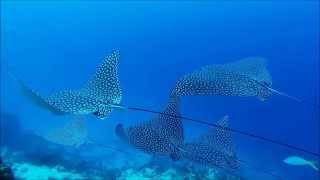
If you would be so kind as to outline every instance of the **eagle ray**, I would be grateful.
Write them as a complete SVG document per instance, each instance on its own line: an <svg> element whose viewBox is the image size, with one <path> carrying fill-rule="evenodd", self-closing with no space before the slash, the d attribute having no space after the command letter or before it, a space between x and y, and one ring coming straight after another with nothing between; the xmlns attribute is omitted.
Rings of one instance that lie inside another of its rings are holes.
<svg viewBox="0 0 320 180"><path fill-rule="evenodd" d="M270 74L266 67L266 59L259 57L251 57L229 63L208 65L183 76L177 82L175 87L172 91L171 94L175 96L195 96L199 95L224 96L255 96L264 101L273 94L276 94L293 100L302 103L310 105L319 109L319 105L287 94L272 88L272 79Z"/></svg>
<svg viewBox="0 0 320 180"><path fill-rule="evenodd" d="M274 144L284 147L316 156L320 156L320 154L296 146L272 139L261 136L248 132L230 128L224 128L212 123L182 116L180 115L156 111L144 108L119 104L121 100L122 95L119 82L118 71L119 51L113 51L111 55L107 56L95 75L81 90L71 91L64 90L47 97L41 95L37 92L27 86L20 80L11 75L19 84L23 92L37 104L47 109L56 114L93 114L102 119L106 117L111 112L113 108L147 112L164 116L179 118L217 128L226 129L235 133ZM181 78L172 92L171 97L177 97L187 95L200 95L216 93L223 95L228 95L257 96L263 100L270 96L273 92L294 99L293 97L281 92L275 90L270 87L272 83L271 77L265 67L265 61L260 58L249 58L237 62L221 65L213 65L205 67ZM211 88L204 89L209 85L214 88L214 76L217 72L221 74L223 79L227 79L230 83L222 83L221 78L217 80L221 85L222 91L216 88L210 89ZM243 82L239 84L243 87L236 89L235 84L239 83L238 81ZM200 83L200 89L196 89L193 83ZM306 102L301 100L296 98L297 101ZM246 86L244 82L250 82ZM113 92L109 94L103 94L108 92ZM216 72L213 70L219 70ZM236 81L233 78L236 77Z"/></svg>
<svg viewBox="0 0 320 180"><path fill-rule="evenodd" d="M119 51L115 50L111 54L106 57L103 62L98 69L96 73L93 78L89 81L81 88L77 90L62 90L48 96L44 96L32 89L27 86L20 80L11 75L17 81L25 95L27 95L34 102L42 107L47 109L56 114L65 114L70 113L76 115L93 114L102 119L106 118L111 112L113 108L122 108L115 105L120 103L122 96L119 79L118 72L118 68L120 55Z"/></svg>
<svg viewBox="0 0 320 180"><path fill-rule="evenodd" d="M150 154L165 155L169 155L174 158L176 155L176 150L171 144L171 140L180 145L184 140L184 135L182 122L180 118L180 99L177 97L171 97L167 106L164 111L165 114L157 114L156 116L149 120L141 122L126 128L124 128L122 124L118 124L115 129L116 135L126 142L138 149ZM167 113L175 115L173 116L166 116Z"/></svg>

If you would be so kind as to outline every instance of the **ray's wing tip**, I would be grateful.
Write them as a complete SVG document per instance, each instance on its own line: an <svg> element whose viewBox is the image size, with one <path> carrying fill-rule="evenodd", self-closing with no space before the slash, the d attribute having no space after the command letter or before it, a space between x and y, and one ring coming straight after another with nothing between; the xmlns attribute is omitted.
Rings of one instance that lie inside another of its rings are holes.
<svg viewBox="0 0 320 180"><path fill-rule="evenodd" d="M246 58L243 60L247 59L246 60L258 61L262 62L266 62L267 60L268 59L262 56L250 56Z"/></svg>
<svg viewBox="0 0 320 180"><path fill-rule="evenodd" d="M112 49L114 50L110 50L112 51L108 53L107 54L105 57L106 63L107 63L112 66L115 67L117 67L119 65L120 55L120 50L118 49Z"/></svg>
<svg viewBox="0 0 320 180"><path fill-rule="evenodd" d="M110 55L118 57L120 56L120 50L118 49L112 49Z"/></svg>
<svg viewBox="0 0 320 180"><path fill-rule="evenodd" d="M229 124L230 116L227 114L225 115L220 119L217 121L217 125L224 126L228 126Z"/></svg>
<svg viewBox="0 0 320 180"><path fill-rule="evenodd" d="M230 117L228 114L225 115L221 118L225 120L228 121L229 121Z"/></svg>
<svg viewBox="0 0 320 180"><path fill-rule="evenodd" d="M267 66L267 60L268 62L267 58L266 58L262 56L248 56L248 57L241 59L240 62L242 61L244 63L248 63L248 62L258 65L258 64L263 67Z"/></svg>

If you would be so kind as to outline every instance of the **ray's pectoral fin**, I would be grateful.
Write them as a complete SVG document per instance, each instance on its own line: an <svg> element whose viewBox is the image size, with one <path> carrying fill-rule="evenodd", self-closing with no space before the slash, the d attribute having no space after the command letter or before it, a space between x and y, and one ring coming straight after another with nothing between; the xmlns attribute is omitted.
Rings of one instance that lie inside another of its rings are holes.
<svg viewBox="0 0 320 180"><path fill-rule="evenodd" d="M102 63L98 68L95 74L79 91L79 93L83 96L91 98L98 102L96 109L93 113L96 116L101 119L105 119L112 111L114 108L119 109L124 109L126 108L118 104L121 102L122 96L118 71L119 62L120 58L120 54L118 50L115 50L105 58Z"/></svg>
<svg viewBox="0 0 320 180"><path fill-rule="evenodd" d="M89 114L93 114L101 119L106 118L111 112L113 108L122 109L126 108L118 104L120 103L122 96L119 80L118 74L118 70L119 60L120 56L119 51L114 51L106 57L96 72L94 77L82 88L77 90L65 90L59 91L49 96L45 97L42 96L38 93L25 85L23 82L12 76L19 84L25 95L30 98L33 102L39 106L49 110L56 114L66 114L66 113L78 115Z"/></svg>
<svg viewBox="0 0 320 180"><path fill-rule="evenodd" d="M16 78L15 79L17 82L23 95L30 99L31 101L39 107L49 110L51 112L56 115L64 115L65 113L54 107L49 104L45 99L45 98L40 95L41 94L32 89L27 86L23 81Z"/></svg>
<svg viewBox="0 0 320 180"><path fill-rule="evenodd" d="M93 97L102 102L109 102L113 104L119 104L122 98L122 93L120 85L119 74L118 70L119 68L120 52L117 50L113 50L109 55L105 57L102 63L98 68L95 74L92 78L92 79L88 81L80 91L83 94L88 96Z"/></svg>

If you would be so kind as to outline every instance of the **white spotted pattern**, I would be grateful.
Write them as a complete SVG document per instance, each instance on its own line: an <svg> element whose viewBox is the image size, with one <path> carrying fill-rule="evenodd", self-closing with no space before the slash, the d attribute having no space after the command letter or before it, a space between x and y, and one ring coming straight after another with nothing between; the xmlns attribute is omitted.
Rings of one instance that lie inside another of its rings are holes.
<svg viewBox="0 0 320 180"><path fill-rule="evenodd" d="M178 81L175 87L172 92L172 95L177 96L211 95L218 96L254 96L259 97L262 101L268 97L272 94L270 90L264 86L271 87L272 83L271 77L265 66L265 61L261 58L248 58L237 62L220 65L213 65L202 67L202 68L184 76L180 79Z"/></svg>
<svg viewBox="0 0 320 180"><path fill-rule="evenodd" d="M223 128L228 128L228 117L226 116L218 121L216 125L222 128L216 128L211 129L205 134L201 136L192 142L183 144L180 149L180 157L181 157L200 164L211 167L217 167L226 169L231 170L236 170L239 166L239 162L237 158L230 131Z"/></svg>
<svg viewBox="0 0 320 180"><path fill-rule="evenodd" d="M170 155L175 153L175 149L172 145L171 140L180 145L183 145L184 137L182 123L180 118L175 116L180 116L179 103L180 105L180 99L176 97L172 97L163 113L168 114L166 115L162 114L158 115L151 120L143 122L125 129L120 129L116 130L117 135L124 140L136 148L150 154Z"/></svg>
<svg viewBox="0 0 320 180"><path fill-rule="evenodd" d="M60 145L69 146L79 147L80 146L87 142L87 138L88 134L87 129L85 125L85 123L83 119L76 119L66 124L64 127L51 130L44 137L45 139L49 141Z"/></svg>
<svg viewBox="0 0 320 180"><path fill-rule="evenodd" d="M111 113L113 104L119 104L122 98L122 96L119 79L118 72L119 59L120 57L119 51L115 50L108 56L105 59L101 65L92 79L86 83L84 87L78 90L63 90L53 94L47 97L40 96L40 94L29 88L23 83L19 82L22 88L33 100L35 102L39 105L55 113L59 113L61 114L68 113L77 115L82 114L93 114L97 116L102 119L107 117L107 115Z"/></svg>

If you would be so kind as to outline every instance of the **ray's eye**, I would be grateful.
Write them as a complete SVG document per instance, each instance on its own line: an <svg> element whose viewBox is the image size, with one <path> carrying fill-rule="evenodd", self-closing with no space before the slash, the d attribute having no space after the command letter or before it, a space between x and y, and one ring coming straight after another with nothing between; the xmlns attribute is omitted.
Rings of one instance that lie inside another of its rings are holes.
<svg viewBox="0 0 320 180"><path fill-rule="evenodd" d="M98 116L101 114L99 113L101 112L97 111L93 113L93 115Z"/></svg>

